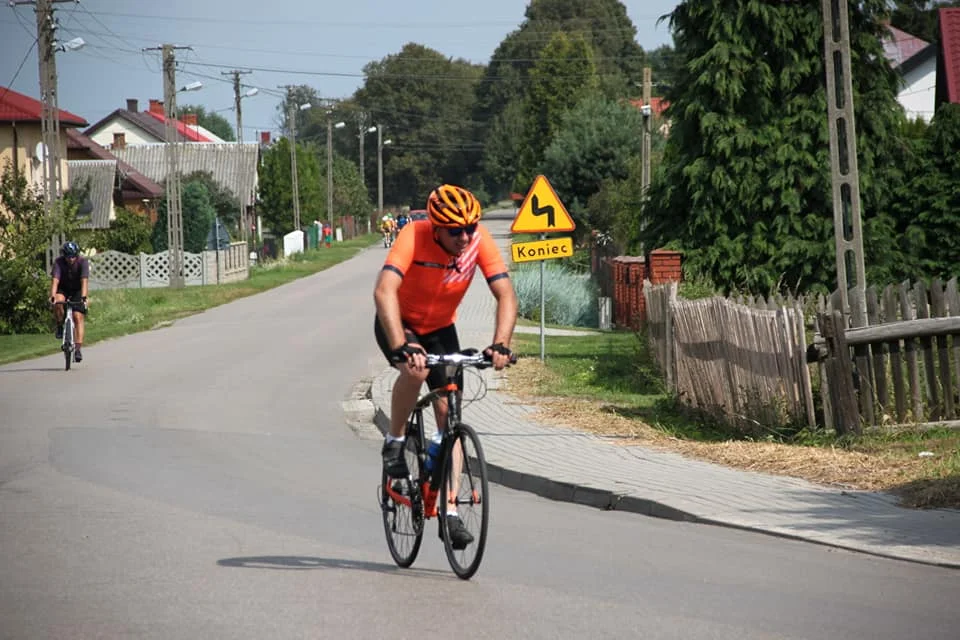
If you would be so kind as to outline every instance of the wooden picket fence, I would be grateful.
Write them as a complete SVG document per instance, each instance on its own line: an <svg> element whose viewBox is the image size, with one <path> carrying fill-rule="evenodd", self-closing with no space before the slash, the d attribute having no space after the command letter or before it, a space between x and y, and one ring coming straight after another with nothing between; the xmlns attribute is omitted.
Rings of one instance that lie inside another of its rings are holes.
<svg viewBox="0 0 960 640"><path fill-rule="evenodd" d="M960 297L956 277L945 284L935 279L928 286L922 282L887 286L882 292L871 286L863 294L854 289L849 292L850 317L848 322L840 313L838 294L818 301L816 346L820 354L825 427L858 432L863 426L872 427L900 425L960 427L960 403L956 400L960 389Z"/></svg>
<svg viewBox="0 0 960 640"><path fill-rule="evenodd" d="M645 281L643 290L646 299L648 340L667 381L668 388L690 406L718 417L750 433L762 433L765 428L786 423L816 425L812 388L806 360L807 345L804 330L804 315L801 301L790 299L740 299L736 301L717 296L693 301L678 299L676 282L657 286Z"/></svg>

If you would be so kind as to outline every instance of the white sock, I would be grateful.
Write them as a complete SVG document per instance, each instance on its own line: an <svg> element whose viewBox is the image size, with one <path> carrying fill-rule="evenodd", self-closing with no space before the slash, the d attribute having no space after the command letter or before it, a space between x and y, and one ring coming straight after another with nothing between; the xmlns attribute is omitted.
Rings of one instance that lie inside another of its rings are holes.
<svg viewBox="0 0 960 640"><path fill-rule="evenodd" d="M455 508L453 509L448 509L446 512L446 516L449 517L458 517L458 514Z"/></svg>
<svg viewBox="0 0 960 640"><path fill-rule="evenodd" d="M389 443L397 441L395 442L404 442L405 440L405 436L395 437L389 434L386 437L386 442Z"/></svg>

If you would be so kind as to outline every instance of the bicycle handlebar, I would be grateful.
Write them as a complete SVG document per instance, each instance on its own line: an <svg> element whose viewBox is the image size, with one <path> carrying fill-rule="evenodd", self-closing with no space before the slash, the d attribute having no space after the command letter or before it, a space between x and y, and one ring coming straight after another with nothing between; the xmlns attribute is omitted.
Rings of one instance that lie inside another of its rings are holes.
<svg viewBox="0 0 960 640"><path fill-rule="evenodd" d="M446 366L471 367L479 369L487 368L492 366L492 360L483 353L473 350L467 350L459 353L449 354L426 354L426 366L429 368L434 368ZM510 364L514 364L518 361L516 354L511 354L510 359Z"/></svg>
<svg viewBox="0 0 960 640"><path fill-rule="evenodd" d="M66 301L55 301L51 304L56 305L69 305L74 307L83 308L86 306L86 303L82 301L64 300Z"/></svg>

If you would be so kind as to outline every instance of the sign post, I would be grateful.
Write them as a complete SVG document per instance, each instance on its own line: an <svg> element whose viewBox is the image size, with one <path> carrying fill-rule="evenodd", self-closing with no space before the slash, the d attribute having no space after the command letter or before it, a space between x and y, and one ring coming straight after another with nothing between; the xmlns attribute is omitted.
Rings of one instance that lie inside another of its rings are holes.
<svg viewBox="0 0 960 640"><path fill-rule="evenodd" d="M515 234L539 234L539 241L512 243L511 252L514 262L540 261L540 358L542 362L545 358L545 260L572 257L573 253L573 242L570 236L547 239L547 233L556 232L569 232L575 229L574 222L545 176L539 174L528 192L511 226L511 232Z"/></svg>

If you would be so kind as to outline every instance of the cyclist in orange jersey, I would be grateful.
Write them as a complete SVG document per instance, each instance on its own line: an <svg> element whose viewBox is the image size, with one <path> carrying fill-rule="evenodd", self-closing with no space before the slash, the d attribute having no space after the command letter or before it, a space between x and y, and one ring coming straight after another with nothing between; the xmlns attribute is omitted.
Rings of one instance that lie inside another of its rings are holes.
<svg viewBox="0 0 960 640"><path fill-rule="evenodd" d="M376 306L375 335L382 352L400 373L392 392L390 429L382 450L384 469L390 477L408 477L409 471L403 454L405 426L425 380L431 389L444 385L443 371L426 369L425 353L451 354L460 350L455 324L457 310L479 266L497 303L496 321L492 343L485 351L491 358L494 368L498 371L508 364L511 354L510 345L517 315L517 300L503 257L488 230L480 224L481 208L475 196L464 188L446 184L438 187L429 195L427 203L428 220L412 221L403 228L388 255L378 277L374 295ZM472 539L452 509L448 509L448 528L453 541L468 544ZM437 425L446 425L447 408L445 398L433 402Z"/></svg>

